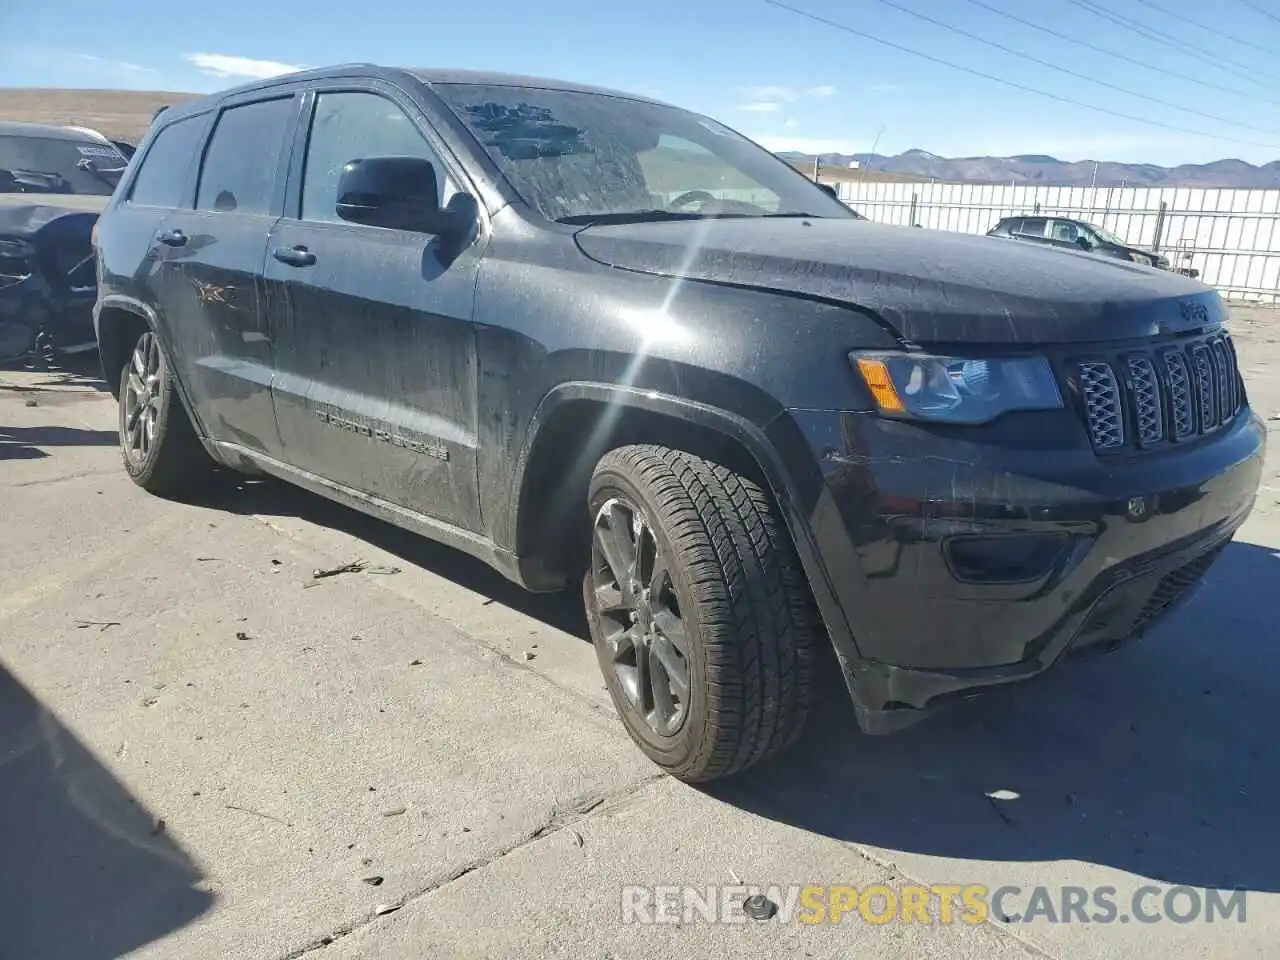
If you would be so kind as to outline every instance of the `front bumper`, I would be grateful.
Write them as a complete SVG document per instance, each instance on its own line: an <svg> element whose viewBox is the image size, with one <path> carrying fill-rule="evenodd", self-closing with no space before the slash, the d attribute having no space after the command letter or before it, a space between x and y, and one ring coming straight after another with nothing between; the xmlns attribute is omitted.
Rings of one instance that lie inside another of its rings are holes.
<svg viewBox="0 0 1280 960"><path fill-rule="evenodd" d="M844 623L834 623L830 607L824 612L865 730L890 730L943 701L1041 673L1071 649L1123 641L1144 632L1184 598L1250 514L1261 476L1267 431L1247 407L1228 428L1182 449L1105 462L1086 447L1060 443L1052 422L1028 432L1029 418L977 443L960 431L931 430L870 415L795 411L790 415L819 463L823 481L808 518L814 548Z"/></svg>

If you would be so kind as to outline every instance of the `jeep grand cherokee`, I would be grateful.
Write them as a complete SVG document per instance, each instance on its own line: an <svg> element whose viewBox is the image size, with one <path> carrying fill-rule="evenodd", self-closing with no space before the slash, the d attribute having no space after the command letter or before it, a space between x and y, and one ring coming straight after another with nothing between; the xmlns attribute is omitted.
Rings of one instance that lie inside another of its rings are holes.
<svg viewBox="0 0 1280 960"><path fill-rule="evenodd" d="M545 79L353 65L292 74L175 106L160 115L99 223L97 323L103 369L117 398L124 469L146 490L176 491L205 479L212 464L273 475L474 554L531 591L557 590L579 580L599 664L626 731L661 768L692 782L736 773L785 747L800 734L816 693L822 657L833 651L864 730L887 733L953 697L1041 672L1080 646L1115 643L1150 628L1199 579L1253 508L1266 435L1249 406L1219 295L1197 281L1114 259L866 222L788 165L713 119L639 97Z"/></svg>

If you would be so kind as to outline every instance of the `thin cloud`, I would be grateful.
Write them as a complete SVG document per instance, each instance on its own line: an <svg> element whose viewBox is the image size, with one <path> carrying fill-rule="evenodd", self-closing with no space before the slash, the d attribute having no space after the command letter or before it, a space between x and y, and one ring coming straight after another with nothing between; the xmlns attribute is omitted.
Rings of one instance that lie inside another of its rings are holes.
<svg viewBox="0 0 1280 960"><path fill-rule="evenodd" d="M807 99L824 99L833 96L839 91L833 85L822 85L805 88L799 87L772 85L738 87L737 91L746 101L754 103L793 103Z"/></svg>
<svg viewBox="0 0 1280 960"><path fill-rule="evenodd" d="M255 59L231 55L208 53L194 53L184 55L184 59L208 75L220 78L232 78L265 79L306 69L302 66L271 60Z"/></svg>
<svg viewBox="0 0 1280 960"><path fill-rule="evenodd" d="M781 110L781 104L770 101L760 101L756 102L741 104L736 108L740 111L754 113L774 113Z"/></svg>
<svg viewBox="0 0 1280 960"><path fill-rule="evenodd" d="M72 58L99 65L105 68L137 73L152 73L157 72L152 68L126 61L113 60L89 54L75 53Z"/></svg>

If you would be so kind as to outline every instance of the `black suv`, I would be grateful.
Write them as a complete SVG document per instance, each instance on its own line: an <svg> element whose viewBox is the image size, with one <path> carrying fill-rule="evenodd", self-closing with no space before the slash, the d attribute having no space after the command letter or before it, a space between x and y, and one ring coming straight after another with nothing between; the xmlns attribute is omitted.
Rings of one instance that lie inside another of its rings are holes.
<svg viewBox="0 0 1280 960"><path fill-rule="evenodd" d="M1086 221L1062 216L1012 216L1002 218L986 235L1022 240L1073 251L1084 251L1163 269L1170 269L1170 260L1157 252L1128 244L1104 228ZM1197 276L1198 272L1192 271L1191 276Z"/></svg>
<svg viewBox="0 0 1280 960"><path fill-rule="evenodd" d="M1205 571L1252 509L1266 442L1262 423L1249 409L1218 294L1177 274L958 234L866 222L781 160L712 119L643 98L544 79L352 65L294 74L170 108L157 119L99 224L97 325L103 370L118 401L124 468L146 490L176 492L209 476L211 464L274 475L477 556L533 592L579 583L600 665L626 730L654 762L681 779L707 780L749 767L797 738L830 662L849 687L863 729L885 733L958 696L1044 671L1070 649L1118 642L1151 626Z"/></svg>

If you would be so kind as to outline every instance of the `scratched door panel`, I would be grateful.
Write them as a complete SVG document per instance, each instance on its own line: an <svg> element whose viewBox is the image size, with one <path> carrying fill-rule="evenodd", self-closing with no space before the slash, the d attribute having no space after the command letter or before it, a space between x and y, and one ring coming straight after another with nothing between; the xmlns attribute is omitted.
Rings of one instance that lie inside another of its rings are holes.
<svg viewBox="0 0 1280 960"><path fill-rule="evenodd" d="M471 250L446 264L441 262L438 242L425 235L357 225L281 219L269 242L270 250L304 247L316 258L309 266L290 266L269 256L265 268L275 336L276 377L273 388L286 461L312 473L473 531L480 529L476 472L476 361L471 316L478 258Z"/></svg>
<svg viewBox="0 0 1280 960"><path fill-rule="evenodd" d="M270 454L278 454L281 446L270 394L272 367L271 342L263 305L261 271L267 235L275 218L186 211L177 211L164 223L164 231L180 230L186 239L185 245L169 253L163 301L171 338L183 362L184 379L201 413L205 428L215 438Z"/></svg>

